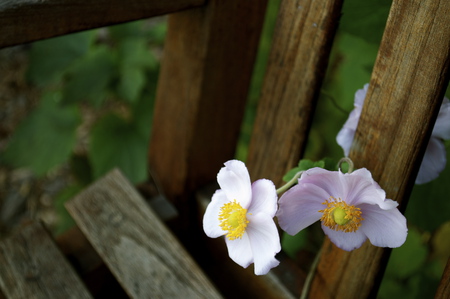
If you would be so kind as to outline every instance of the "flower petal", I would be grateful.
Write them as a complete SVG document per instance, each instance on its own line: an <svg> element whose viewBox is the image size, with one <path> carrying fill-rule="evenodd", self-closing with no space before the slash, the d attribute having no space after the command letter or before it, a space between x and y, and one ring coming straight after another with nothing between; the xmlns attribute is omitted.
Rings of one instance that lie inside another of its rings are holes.
<svg viewBox="0 0 450 299"><path fill-rule="evenodd" d="M279 263L279 261L275 259L275 255L281 250L280 240L277 228L272 218L264 214L248 215L249 223L246 230L249 237L254 259L254 271L256 275L264 275L268 273L271 268L276 267Z"/></svg>
<svg viewBox="0 0 450 299"><path fill-rule="evenodd" d="M365 100L366 95L369 85L370 84L366 83L363 88L364 89L360 89L355 93L354 104L355 107L360 107L361 109L363 105Z"/></svg>
<svg viewBox="0 0 450 299"><path fill-rule="evenodd" d="M247 268L253 261L253 254L248 233L246 231L240 239L230 240L227 238L225 238L226 243L229 255L232 260L244 268Z"/></svg>
<svg viewBox="0 0 450 299"><path fill-rule="evenodd" d="M441 172L445 169L446 163L446 151L444 143L440 139L433 137L431 137L424 155L415 183L418 184L424 184L429 182L437 178Z"/></svg>
<svg viewBox="0 0 450 299"><path fill-rule="evenodd" d="M444 139L450 139L450 101L446 98L444 97L443 101L432 132L432 136L437 137Z"/></svg>
<svg viewBox="0 0 450 299"><path fill-rule="evenodd" d="M354 137L356 131L355 130L344 127L343 127L339 132L336 138L336 142L340 145L344 152L344 155L348 157L350 150Z"/></svg>
<svg viewBox="0 0 450 299"><path fill-rule="evenodd" d="M397 209L385 210L380 209L377 205L360 205L362 215L364 219L360 228L358 231L361 230L369 239L372 244L376 246L393 248L401 246L405 242L407 235L406 219Z"/></svg>
<svg viewBox="0 0 450 299"><path fill-rule="evenodd" d="M299 185L294 186L282 195L279 201L279 207L277 214L278 222L281 228L289 234L293 235L317 221L321 218L322 214L323 213L317 212L325 207L321 204L331 196L323 189L313 184L304 183L299 181Z"/></svg>
<svg viewBox="0 0 450 299"><path fill-rule="evenodd" d="M304 172L298 182L299 185L305 183L312 184L324 190L328 196L322 199L321 203L328 199L331 196L338 198L346 194L346 190L345 181L342 173L335 171L328 171L328 170L316 167L317 168L312 168Z"/></svg>
<svg viewBox="0 0 450 299"><path fill-rule="evenodd" d="M347 251L351 251L360 247L364 243L367 238L365 234L360 229L355 232L349 232L337 231L333 230L326 226L322 225L322 228L325 233L336 246L342 249Z"/></svg>
<svg viewBox="0 0 450 299"><path fill-rule="evenodd" d="M208 205L203 218L203 228L207 236L212 238L216 238L225 234L226 234L226 231L222 230L220 226L219 218L219 214L222 206L229 201L225 193L221 190L217 190L213 195L210 204Z"/></svg>
<svg viewBox="0 0 450 299"><path fill-rule="evenodd" d="M386 193L373 179L370 172L366 168L361 168L349 174L344 174L346 182L345 184L347 187L346 199L345 200L348 204L358 206L365 203L370 204L375 204L386 210L394 208L398 206L397 202L387 199L386 198Z"/></svg>
<svg viewBox="0 0 450 299"><path fill-rule="evenodd" d="M273 218L277 210L277 195L275 186L273 182L269 180L265 179L261 179L256 181L252 184L252 200L250 205L248 209L248 212L254 215L260 213L264 213Z"/></svg>
<svg viewBox="0 0 450 299"><path fill-rule="evenodd" d="M251 183L249 174L247 169L244 163L240 161L236 160L231 160L224 163L225 167L221 168L217 176L217 180L221 188L226 194L230 201L236 200L240 203L243 208L248 208L251 200Z"/></svg>

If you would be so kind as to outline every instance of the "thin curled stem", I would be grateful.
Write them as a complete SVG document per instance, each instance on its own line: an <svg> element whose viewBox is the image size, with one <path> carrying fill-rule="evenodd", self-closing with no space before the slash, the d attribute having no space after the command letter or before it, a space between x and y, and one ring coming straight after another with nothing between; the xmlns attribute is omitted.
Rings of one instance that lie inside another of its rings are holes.
<svg viewBox="0 0 450 299"><path fill-rule="evenodd" d="M278 195L279 195L284 192L296 183L297 183L297 181L300 176L304 171L299 171L301 172L296 173L294 177L284 185L276 190L277 194Z"/></svg>

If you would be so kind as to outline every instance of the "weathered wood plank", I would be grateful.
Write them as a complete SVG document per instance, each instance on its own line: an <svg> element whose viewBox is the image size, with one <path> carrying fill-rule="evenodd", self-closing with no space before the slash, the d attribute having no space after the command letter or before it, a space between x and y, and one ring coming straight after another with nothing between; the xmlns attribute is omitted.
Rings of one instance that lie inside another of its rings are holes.
<svg viewBox="0 0 450 299"><path fill-rule="evenodd" d="M450 298L450 257L447 262L447 264L444 270L440 283L436 292L435 299L446 299Z"/></svg>
<svg viewBox="0 0 450 299"><path fill-rule="evenodd" d="M36 222L25 227L14 235L4 240L0 244L0 287L7 298L46 298L92 298L53 241L50 236L40 224Z"/></svg>
<svg viewBox="0 0 450 299"><path fill-rule="evenodd" d="M229 0L225 1L211 0L204 7L170 15L168 22L168 30L158 85L149 155L149 163L165 194L185 216L192 207L187 204L188 198L193 198L193 191L199 187L214 180L218 170L224 162L233 157L244 111L248 89L266 6L267 0L255 1Z"/></svg>
<svg viewBox="0 0 450 299"><path fill-rule="evenodd" d="M170 232L159 220L132 186L119 171L115 170L85 190L66 204L67 209L83 232L127 293L131 298L220 298L220 296L202 272Z"/></svg>
<svg viewBox="0 0 450 299"><path fill-rule="evenodd" d="M342 0L310 1L282 1L275 31L272 49L269 60L250 145L247 164L253 178L264 177L273 180L276 184L280 183L283 176L287 171L297 164L303 153L317 100L325 73L331 47L338 24L342 4Z"/></svg>
<svg viewBox="0 0 450 299"><path fill-rule="evenodd" d="M409 1L394 0L391 9L386 28L376 61L359 124L350 154L357 167L365 167L371 170L374 178L387 193L387 197L396 200L400 203L400 209L404 211L440 106L449 77L450 47L450 1L419 0ZM361 298L374 297L386 265L390 250L374 247L367 242L360 249L350 252L345 252L326 241L323 247L323 253L311 290L311 298Z"/></svg>
<svg viewBox="0 0 450 299"><path fill-rule="evenodd" d="M99 0L95 1L77 0L1 0L0 5L0 48L29 42L70 33L95 28L171 13L198 6L203 5L205 0L132 0L125 1L119 0Z"/></svg>

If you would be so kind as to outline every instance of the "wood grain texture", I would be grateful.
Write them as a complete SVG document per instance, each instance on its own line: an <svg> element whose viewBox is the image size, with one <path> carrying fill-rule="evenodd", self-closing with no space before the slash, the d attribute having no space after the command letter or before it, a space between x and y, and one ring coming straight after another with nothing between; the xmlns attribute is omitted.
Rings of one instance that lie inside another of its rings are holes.
<svg viewBox="0 0 450 299"><path fill-rule="evenodd" d="M4 240L0 244L0 286L6 298L14 299L25 298L40 298L44 299L55 298L92 298L78 277L72 269L47 232L39 223L35 222L21 229L18 233Z"/></svg>
<svg viewBox="0 0 450 299"><path fill-rule="evenodd" d="M138 298L221 298L206 277L170 232L160 221L132 186L119 171L115 170L85 190L66 204L67 209L85 235L130 297Z"/></svg>
<svg viewBox="0 0 450 299"><path fill-rule="evenodd" d="M226 160L233 158L243 116L248 89L267 1L211 0L204 7L174 14L169 17L164 55L158 83L149 156L150 165L166 196L173 202L180 211L188 211L190 205L183 205L198 187L215 180L216 174Z"/></svg>
<svg viewBox="0 0 450 299"><path fill-rule="evenodd" d="M438 1L426 0L402 1L394 0L392 5L383 39L379 51L350 155L357 167L365 167L371 170L373 177L387 193L387 198L391 198L400 202L400 210L404 210L433 127L449 79L450 43L450 2L445 0ZM327 240L323 246L323 254L311 289L310 298L366 298L375 296L391 250L375 247L366 242L360 249L349 252L344 252L333 245Z"/></svg>
<svg viewBox="0 0 450 299"><path fill-rule="evenodd" d="M273 180L276 184L281 183L283 175L290 169L296 165L303 153L316 104L327 65L329 54L337 26L342 5L342 0L311 1L282 1L274 34L274 38L256 118L249 150L247 165L253 178L259 178L263 177Z"/></svg>
<svg viewBox="0 0 450 299"><path fill-rule="evenodd" d="M0 48L29 42L79 31L90 29L171 13L198 6L203 5L206 0L130 0L126 1L116 0L99 0L95 1L77 0L1 0L0 5Z"/></svg>
<svg viewBox="0 0 450 299"><path fill-rule="evenodd" d="M436 292L435 299L446 299L450 298L450 257L448 260L445 268L440 282L438 288Z"/></svg>

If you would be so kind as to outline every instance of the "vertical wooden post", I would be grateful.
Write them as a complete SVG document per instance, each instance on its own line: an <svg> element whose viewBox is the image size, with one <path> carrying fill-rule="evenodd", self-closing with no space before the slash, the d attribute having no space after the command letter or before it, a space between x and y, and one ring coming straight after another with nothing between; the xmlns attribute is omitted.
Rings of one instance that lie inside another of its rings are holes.
<svg viewBox="0 0 450 299"><path fill-rule="evenodd" d="M274 36L273 45L269 60L252 136L247 164L254 179L263 177L273 180L276 184L280 183L283 175L298 162L304 150L314 110L327 65L329 54L337 26L342 5L342 0L326 0L322 1L282 1Z"/></svg>
<svg viewBox="0 0 450 299"><path fill-rule="evenodd" d="M214 180L218 171L228 159L233 158L246 100L248 89L266 6L266 1L211 0L203 7L170 15L162 66L158 84L152 135L149 154L149 162L166 195L184 212L187 207L183 205L191 192L203 184Z"/></svg>
<svg viewBox="0 0 450 299"><path fill-rule="evenodd" d="M394 0L391 9L386 28L377 58L357 130L350 154L357 167L365 167L371 170L373 177L387 193L387 197L396 200L400 203L400 209L404 210L439 109L449 77L450 45L450 1L420 0L408 1ZM391 250L375 247L367 242L359 249L345 253L326 240L323 246L321 259L310 292L310 298L360 298L375 297Z"/></svg>

